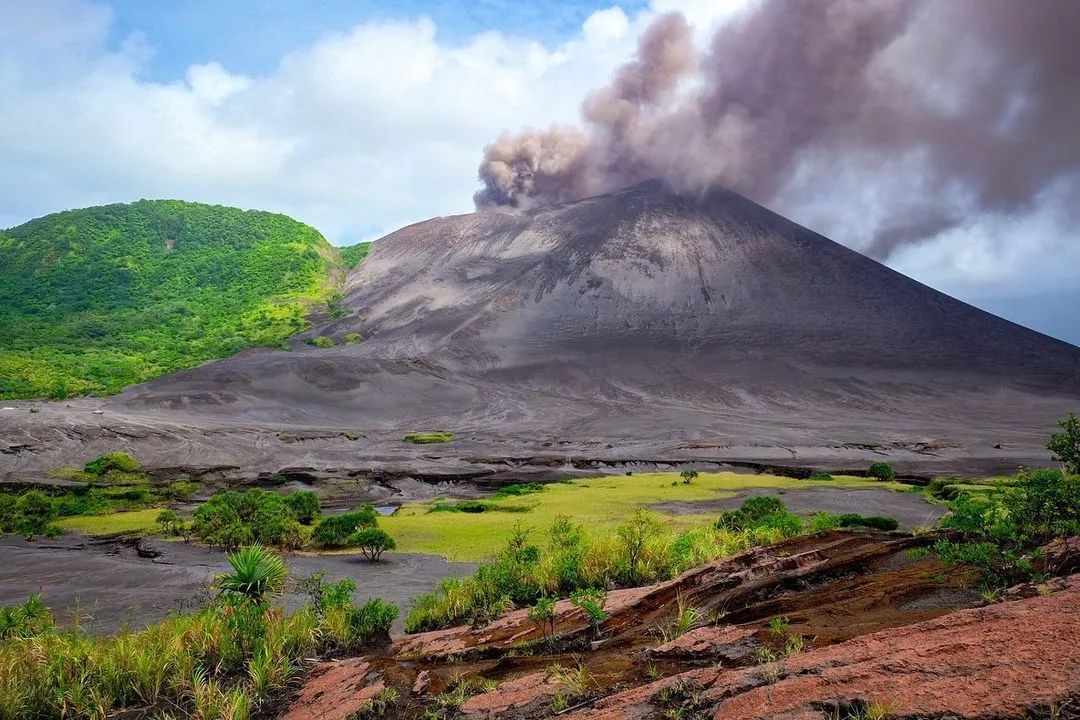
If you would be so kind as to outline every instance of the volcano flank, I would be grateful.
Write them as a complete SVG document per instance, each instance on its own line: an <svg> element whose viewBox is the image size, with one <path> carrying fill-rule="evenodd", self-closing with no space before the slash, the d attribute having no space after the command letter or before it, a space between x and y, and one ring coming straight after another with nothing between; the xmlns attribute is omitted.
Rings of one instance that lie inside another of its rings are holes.
<svg viewBox="0 0 1080 720"><path fill-rule="evenodd" d="M1040 445L1056 420L1080 400L1080 349L1023 328L948 297L723 189L688 199L651 180L610 194L522 213L496 210L433 219L404 228L375 243L369 257L347 277L342 315L293 339L290 352L256 349L133 387L115 398L49 406L5 432L9 444L49 442L49 448L0 456L10 474L49 466L51 453L115 448L117 436L150 465L201 468L226 465L265 474L295 467L316 475L381 470L406 474L489 475L507 469L590 468L689 461L736 462L805 467L854 468L883 456L910 472L1015 470L1017 464L1046 464L1050 457ZM405 431L448 429L459 439L435 450L402 443ZM333 347L312 347L303 340L325 336Z"/></svg>

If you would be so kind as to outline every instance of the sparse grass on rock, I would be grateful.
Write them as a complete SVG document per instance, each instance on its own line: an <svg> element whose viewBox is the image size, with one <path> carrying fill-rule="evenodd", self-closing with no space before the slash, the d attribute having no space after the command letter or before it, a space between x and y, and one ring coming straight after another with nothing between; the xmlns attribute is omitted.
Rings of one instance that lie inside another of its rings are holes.
<svg viewBox="0 0 1080 720"><path fill-rule="evenodd" d="M435 444L449 442L455 439L454 433L447 431L428 431L426 432L416 432L407 434L403 439L404 442L415 444Z"/></svg>

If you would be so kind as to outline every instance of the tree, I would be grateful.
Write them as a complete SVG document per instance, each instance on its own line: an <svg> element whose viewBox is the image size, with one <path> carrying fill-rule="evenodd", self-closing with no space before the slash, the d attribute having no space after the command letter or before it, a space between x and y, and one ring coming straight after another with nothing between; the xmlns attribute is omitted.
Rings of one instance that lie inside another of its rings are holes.
<svg viewBox="0 0 1080 720"><path fill-rule="evenodd" d="M326 517L316 526L312 534L312 541L322 547L343 547L349 544L349 538L361 528L377 527L377 512L369 505L354 511L335 516Z"/></svg>
<svg viewBox="0 0 1080 720"><path fill-rule="evenodd" d="M15 504L16 519L15 524L17 531L31 541L35 536L45 534L50 524L57 516L57 511L51 499L40 491L32 490L23 494Z"/></svg>
<svg viewBox="0 0 1080 720"><path fill-rule="evenodd" d="M1053 460L1064 464L1067 472L1076 475L1080 475L1080 418L1074 413L1070 412L1067 418L1060 420L1058 424L1064 432L1052 434L1046 445L1053 455Z"/></svg>
<svg viewBox="0 0 1080 720"><path fill-rule="evenodd" d="M226 555L227 559L232 568L232 572L220 575L216 581L221 593L239 595L252 602L261 602L266 596L280 593L283 588L287 573L287 567L280 557L263 546L256 544Z"/></svg>
<svg viewBox="0 0 1080 720"><path fill-rule="evenodd" d="M638 508L633 515L628 523L618 527L617 534L626 552L629 565L630 580L634 583L638 578L638 565L648 543L663 533L663 527L653 514L642 508Z"/></svg>
<svg viewBox="0 0 1080 720"><path fill-rule="evenodd" d="M691 469L685 469L680 474L684 484L690 484L694 479L698 477L698 471Z"/></svg>
<svg viewBox="0 0 1080 720"><path fill-rule="evenodd" d="M892 481L896 476L895 470L888 463L879 461L871 464L868 470L868 475L882 481Z"/></svg>
<svg viewBox="0 0 1080 720"><path fill-rule="evenodd" d="M156 520L161 528L163 534L170 535L178 535L182 534L184 527L184 521L174 510L166 508L159 513Z"/></svg>
<svg viewBox="0 0 1080 720"><path fill-rule="evenodd" d="M358 547L361 553L371 562L377 562L384 551L393 550L396 546L394 540L383 530L376 527L367 527L359 530L348 538L348 544Z"/></svg>
<svg viewBox="0 0 1080 720"><path fill-rule="evenodd" d="M553 597L541 596L536 601L535 605L529 608L527 612L527 617L541 627L546 637L551 638L554 634L556 615L555 609L557 603L557 599Z"/></svg>
<svg viewBox="0 0 1080 720"><path fill-rule="evenodd" d="M297 521L305 525L310 525L319 514L321 509L317 495L311 491L295 491L285 497L285 501L295 516Z"/></svg>

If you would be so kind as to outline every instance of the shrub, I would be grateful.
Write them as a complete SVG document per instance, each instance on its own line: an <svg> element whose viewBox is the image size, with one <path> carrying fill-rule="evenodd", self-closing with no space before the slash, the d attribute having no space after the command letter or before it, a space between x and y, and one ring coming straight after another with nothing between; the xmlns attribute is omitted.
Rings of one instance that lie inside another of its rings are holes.
<svg viewBox="0 0 1080 720"><path fill-rule="evenodd" d="M827 512L818 512L811 516L809 525L809 529L814 533L823 533L838 529L841 525L840 517Z"/></svg>
<svg viewBox="0 0 1080 720"><path fill-rule="evenodd" d="M254 543L292 548L299 547L303 542L303 532L291 508L282 495L255 488L246 492L228 491L216 494L196 509L191 529L193 535L205 542L231 549Z"/></svg>
<svg viewBox="0 0 1080 720"><path fill-rule="evenodd" d="M305 339L305 343L311 346L324 349L332 347L334 345L334 341L330 337L324 336L315 336L317 337Z"/></svg>
<svg viewBox="0 0 1080 720"><path fill-rule="evenodd" d="M360 529L377 526L377 514L373 507L367 505L355 511L325 518L317 525L312 533L312 540L316 545L326 548L336 548L348 546L350 538Z"/></svg>
<svg viewBox="0 0 1080 720"><path fill-rule="evenodd" d="M164 509L157 516L156 521L159 525L163 534L168 535L179 535L183 533L184 527L184 521L173 509Z"/></svg>
<svg viewBox="0 0 1080 720"><path fill-rule="evenodd" d="M311 491L296 491L284 497L285 501L291 510L297 521L305 525L310 525L319 514L321 509L317 495Z"/></svg>
<svg viewBox="0 0 1080 720"><path fill-rule="evenodd" d="M349 606L346 612L348 621L350 645L354 645L359 641L368 641L386 638L399 612L398 607L374 597L363 604L360 608L356 608Z"/></svg>
<svg viewBox="0 0 1080 720"><path fill-rule="evenodd" d="M1069 413L1068 417L1058 423L1064 432L1052 434L1046 445L1047 449L1051 451L1053 460L1063 463L1067 472L1076 475L1080 475L1080 420L1075 413Z"/></svg>
<svg viewBox="0 0 1080 720"><path fill-rule="evenodd" d="M896 476L895 470L886 462L879 461L871 464L868 470L868 476L875 478L882 481L892 481Z"/></svg>
<svg viewBox="0 0 1080 720"><path fill-rule="evenodd" d="M14 529L28 539L33 539L35 536L45 534L49 526L57 517L57 511L51 499L40 491L32 490L20 496L14 505Z"/></svg>
<svg viewBox="0 0 1080 720"><path fill-rule="evenodd" d="M686 469L681 472L680 475L684 484L690 484L693 479L697 478L699 474L698 471L691 469Z"/></svg>
<svg viewBox="0 0 1080 720"><path fill-rule="evenodd" d="M116 470L122 472L135 472L139 470L140 465L130 454L123 452L110 452L102 455L87 463L84 467L84 472L94 475L103 475L110 471Z"/></svg>
<svg viewBox="0 0 1080 720"><path fill-rule="evenodd" d="M831 481L834 479L832 475L828 473L821 471L814 471L809 477L810 480L817 481Z"/></svg>
<svg viewBox="0 0 1080 720"><path fill-rule="evenodd" d="M354 344L361 339L361 334L358 332L354 332L346 334L344 339L346 344Z"/></svg>
<svg viewBox="0 0 1080 720"><path fill-rule="evenodd" d="M663 533L663 526L654 514L647 511L642 508L638 508L627 523L618 527L616 533L623 547L628 562L629 582L636 582L639 578L639 563L648 543Z"/></svg>
<svg viewBox="0 0 1080 720"><path fill-rule="evenodd" d="M546 637L550 637L554 635L556 615L555 609L557 603L557 599L553 597L542 596L537 599L535 604L527 610L527 617L536 624L541 627Z"/></svg>
<svg viewBox="0 0 1080 720"><path fill-rule="evenodd" d="M371 562L377 562L385 551L394 549L397 543L383 530L376 527L365 527L352 534L348 539L348 544L359 548L361 554Z"/></svg>
<svg viewBox="0 0 1080 720"><path fill-rule="evenodd" d="M886 531L893 531L898 529L899 525L898 521L891 517L877 516L863 516L852 513L839 515L838 520L841 527L862 527Z"/></svg>
<svg viewBox="0 0 1080 720"><path fill-rule="evenodd" d="M39 593L30 596L24 603L11 607L0 608L0 640L16 637L21 638L29 638L38 636L52 629L54 623L52 614Z"/></svg>
<svg viewBox="0 0 1080 720"><path fill-rule="evenodd" d="M544 484L537 482L525 484L511 484L498 489L491 498L496 500L538 493L544 491Z"/></svg>
<svg viewBox="0 0 1080 720"><path fill-rule="evenodd" d="M803 529L802 521L787 509L783 502L777 498L766 495L747 498L737 510L724 512L717 523L717 527L735 530L775 530L785 537L799 534Z"/></svg>
<svg viewBox="0 0 1080 720"><path fill-rule="evenodd" d="M572 594L570 600L572 604L583 612L594 637L599 635L601 625L608 618L605 608L608 594L603 589L595 588L580 589Z"/></svg>
<svg viewBox="0 0 1080 720"><path fill-rule="evenodd" d="M276 595L282 591L287 573L286 565L279 556L262 546L256 544L226 555L226 557L233 570L217 577L217 585L222 593L239 595L254 602L260 602L268 595Z"/></svg>
<svg viewBox="0 0 1080 720"><path fill-rule="evenodd" d="M160 494L167 499L181 501L187 500L194 496L198 491L200 486L197 482L189 481L179 480L171 483L161 490Z"/></svg>

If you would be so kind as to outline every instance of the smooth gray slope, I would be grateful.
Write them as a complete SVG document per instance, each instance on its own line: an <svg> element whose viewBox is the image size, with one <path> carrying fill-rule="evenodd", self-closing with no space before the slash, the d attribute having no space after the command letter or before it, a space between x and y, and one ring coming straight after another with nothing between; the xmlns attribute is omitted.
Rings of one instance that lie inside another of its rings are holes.
<svg viewBox="0 0 1080 720"><path fill-rule="evenodd" d="M688 200L651 181L611 194L523 214L492 211L428 220L377 241L370 255L348 278L347 317L313 329L305 336L328 335L339 343L331 349L311 348L297 339L292 352L253 351L149 382L107 402L104 414L89 424L120 423L140 427L130 444L162 464L227 464L267 472L287 465L340 470L386 465L451 470L504 456L548 455L622 459L728 458L836 466L857 465L884 453L915 468L1003 468L1049 460L1040 445L1057 417L1080 405L1080 350L958 302L724 190ZM436 427L454 429L464 440L438 449L401 447L401 431ZM274 441L279 430L353 428L365 436L362 441L315 439L303 443ZM65 421L82 429L66 436L70 445L88 444L83 413ZM15 472L37 464L26 459L7 464ZM343 344L351 331L364 334L361 343Z"/></svg>

